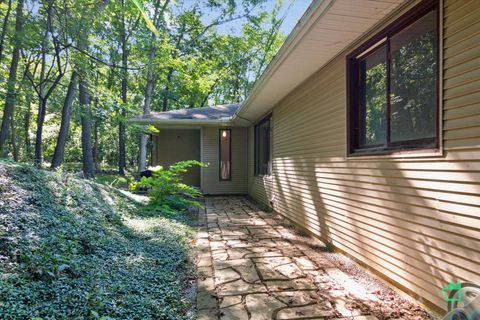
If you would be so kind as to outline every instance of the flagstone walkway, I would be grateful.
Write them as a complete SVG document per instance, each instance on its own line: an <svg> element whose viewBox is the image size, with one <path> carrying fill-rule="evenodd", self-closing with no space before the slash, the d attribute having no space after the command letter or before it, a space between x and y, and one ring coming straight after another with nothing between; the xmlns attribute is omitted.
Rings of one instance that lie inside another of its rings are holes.
<svg viewBox="0 0 480 320"><path fill-rule="evenodd" d="M205 197L205 210L200 210L199 219L199 230L196 242L198 255L197 262L199 277L197 281L197 301L198 319L229 319L263 320L278 319L344 319L373 320L378 318L370 314L372 304L378 305L382 303L377 296L363 287L353 279L336 267L325 251L323 243L310 237L301 236L292 229L282 224L282 220L278 215L262 211L251 201L243 197Z"/></svg>

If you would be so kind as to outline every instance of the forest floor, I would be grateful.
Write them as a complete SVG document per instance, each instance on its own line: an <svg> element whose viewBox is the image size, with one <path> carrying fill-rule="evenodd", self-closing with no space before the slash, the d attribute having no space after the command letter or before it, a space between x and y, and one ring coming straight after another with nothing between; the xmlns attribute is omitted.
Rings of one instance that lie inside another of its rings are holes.
<svg viewBox="0 0 480 320"><path fill-rule="evenodd" d="M193 251L191 245L194 234L188 214L166 217L152 214L146 207L145 199L106 185L81 179L71 173L57 173L8 162L0 162L0 319L194 319L192 289L195 271L192 261Z"/></svg>

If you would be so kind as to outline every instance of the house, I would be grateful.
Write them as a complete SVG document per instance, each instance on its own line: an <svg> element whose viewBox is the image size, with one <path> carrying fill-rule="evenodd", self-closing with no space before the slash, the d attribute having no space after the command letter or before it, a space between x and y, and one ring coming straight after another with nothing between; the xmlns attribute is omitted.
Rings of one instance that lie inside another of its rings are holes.
<svg viewBox="0 0 480 320"><path fill-rule="evenodd" d="M257 83L247 99L242 104L156 113L134 120L141 123L151 123L162 129L154 139L154 162L166 165L178 160L197 159L211 164L187 178L206 194L247 194L310 233L328 242L366 267L431 307L445 310L447 305L442 296L442 287L453 281L480 283L480 0L403 1L399 0L323 0L313 2Z"/></svg>

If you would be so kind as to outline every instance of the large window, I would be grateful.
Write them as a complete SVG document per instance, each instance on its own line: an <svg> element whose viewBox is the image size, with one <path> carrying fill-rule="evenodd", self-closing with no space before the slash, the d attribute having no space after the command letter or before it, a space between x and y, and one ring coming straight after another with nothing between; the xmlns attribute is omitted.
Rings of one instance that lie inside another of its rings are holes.
<svg viewBox="0 0 480 320"><path fill-rule="evenodd" d="M231 129L220 129L219 152L220 157L219 166L219 176L221 181L226 181L231 180Z"/></svg>
<svg viewBox="0 0 480 320"><path fill-rule="evenodd" d="M254 139L254 144L255 152L254 157L255 171L255 175L271 175L271 144L270 115L261 121L255 126Z"/></svg>
<svg viewBox="0 0 480 320"><path fill-rule="evenodd" d="M429 1L421 4L348 56L348 96L349 120L348 124L349 154L389 153L401 150L422 149L434 149L438 147L438 19L436 1Z"/></svg>

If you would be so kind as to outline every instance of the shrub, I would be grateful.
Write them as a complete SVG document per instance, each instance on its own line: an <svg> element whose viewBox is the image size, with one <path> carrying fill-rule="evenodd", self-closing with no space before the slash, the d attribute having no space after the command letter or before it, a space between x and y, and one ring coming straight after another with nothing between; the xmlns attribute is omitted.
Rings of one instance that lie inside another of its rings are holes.
<svg viewBox="0 0 480 320"><path fill-rule="evenodd" d="M145 187L149 188L149 193L150 205L168 214L174 214L178 211L186 211L190 206L198 207L202 207L197 199L201 194L198 188L182 183L182 175L187 172L190 167L197 166L204 167L207 165L195 160L179 161L166 169L162 166L158 166L150 169L152 173L152 177L142 177L140 181L130 184L132 191L141 187Z"/></svg>

